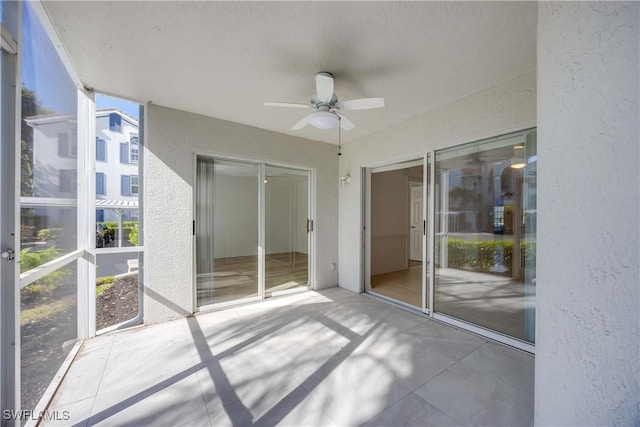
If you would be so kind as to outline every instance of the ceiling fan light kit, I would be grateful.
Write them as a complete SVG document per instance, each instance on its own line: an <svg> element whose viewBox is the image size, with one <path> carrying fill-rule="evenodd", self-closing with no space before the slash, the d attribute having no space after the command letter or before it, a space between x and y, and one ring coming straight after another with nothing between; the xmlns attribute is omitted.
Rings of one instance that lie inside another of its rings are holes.
<svg viewBox="0 0 640 427"><path fill-rule="evenodd" d="M264 105L278 107L311 109L316 111L305 117L292 127L292 130L299 130L309 124L318 129L324 130L339 127L344 130L348 131L354 128L355 124L346 117L338 112L339 110L349 111L381 108L385 106L384 98L364 98L339 102L337 96L334 91L334 79L332 74L328 72L320 72L315 74L316 92L311 98L308 104L285 103L279 102L265 102Z"/></svg>
<svg viewBox="0 0 640 427"><path fill-rule="evenodd" d="M313 126L318 129L330 129L335 128L339 126L340 120L338 116L334 113L327 111L318 111L311 114L309 118L309 124Z"/></svg>
<svg viewBox="0 0 640 427"><path fill-rule="evenodd" d="M523 169L526 165L524 154L524 145L518 145L513 147L513 156L511 159L510 163L511 168L518 169Z"/></svg>

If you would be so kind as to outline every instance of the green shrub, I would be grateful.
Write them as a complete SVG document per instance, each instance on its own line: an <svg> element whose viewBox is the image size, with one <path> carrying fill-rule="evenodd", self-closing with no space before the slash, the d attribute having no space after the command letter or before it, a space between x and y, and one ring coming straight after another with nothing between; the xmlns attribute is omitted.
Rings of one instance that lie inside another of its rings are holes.
<svg viewBox="0 0 640 427"><path fill-rule="evenodd" d="M67 268L61 268L47 275L24 288L23 291L30 294L38 293L49 294L64 284L64 279L71 274L71 270ZM51 247L46 249L38 251L31 251L31 248L22 249L20 252L20 268L21 272L28 271L59 257L59 250L55 247Z"/></svg>
<svg viewBox="0 0 640 427"><path fill-rule="evenodd" d="M510 268L512 264L513 252L513 241L488 241L453 239L448 239L448 266L452 268L464 269L478 271L490 272L494 266L498 264L497 255L502 251L502 262L505 267Z"/></svg>
<svg viewBox="0 0 640 427"><path fill-rule="evenodd" d="M138 224L139 223L135 222L132 228L129 229L128 240L133 246L137 246L138 244Z"/></svg>
<svg viewBox="0 0 640 427"><path fill-rule="evenodd" d="M96 279L96 296L100 296L101 295L114 284L115 278L114 276L105 276Z"/></svg>
<svg viewBox="0 0 640 427"><path fill-rule="evenodd" d="M30 270L59 257L59 250L54 246L45 249L37 251L31 251L31 248L25 248L20 251L20 269L21 273Z"/></svg>
<svg viewBox="0 0 640 427"><path fill-rule="evenodd" d="M35 226L31 225L29 225L21 224L20 229L20 234L21 242L27 242L31 241L35 239Z"/></svg>
<svg viewBox="0 0 640 427"><path fill-rule="evenodd" d="M123 233L123 239L127 238L132 245L137 246L138 242L138 221L122 221ZM104 227L106 228L109 233L112 240L114 240L118 232L118 223L115 221L105 221L100 223Z"/></svg>
<svg viewBox="0 0 640 427"><path fill-rule="evenodd" d="M38 231L37 236L38 240L41 241L46 241L53 240L57 238L62 228L46 228Z"/></svg>
<svg viewBox="0 0 640 427"><path fill-rule="evenodd" d="M536 243L530 242L524 242L520 245L522 245L522 265L526 268L536 268Z"/></svg>
<svg viewBox="0 0 640 427"><path fill-rule="evenodd" d="M109 234L111 239L115 239L115 237L118 227L118 223L115 221L105 221L99 223L106 229Z"/></svg>

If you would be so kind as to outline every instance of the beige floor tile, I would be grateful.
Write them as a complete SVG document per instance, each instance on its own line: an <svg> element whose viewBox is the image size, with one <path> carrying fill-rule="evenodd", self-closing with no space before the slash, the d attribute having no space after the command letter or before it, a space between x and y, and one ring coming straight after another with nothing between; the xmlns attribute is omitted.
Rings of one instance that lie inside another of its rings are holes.
<svg viewBox="0 0 640 427"><path fill-rule="evenodd" d="M319 292L306 292L163 324L131 329L86 341L54 399L52 408L70 411L71 420L78 425L248 425L318 426L385 425L531 425L533 418L533 357L523 353L374 299L335 288Z"/></svg>

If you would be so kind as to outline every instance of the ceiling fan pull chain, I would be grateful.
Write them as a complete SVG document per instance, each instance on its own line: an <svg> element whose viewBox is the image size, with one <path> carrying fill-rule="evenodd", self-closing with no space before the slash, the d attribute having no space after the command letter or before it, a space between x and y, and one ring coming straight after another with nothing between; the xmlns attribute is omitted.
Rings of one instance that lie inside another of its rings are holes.
<svg viewBox="0 0 640 427"><path fill-rule="evenodd" d="M338 114L338 127L339 145L338 156L341 156L342 152L341 154L341 118Z"/></svg>

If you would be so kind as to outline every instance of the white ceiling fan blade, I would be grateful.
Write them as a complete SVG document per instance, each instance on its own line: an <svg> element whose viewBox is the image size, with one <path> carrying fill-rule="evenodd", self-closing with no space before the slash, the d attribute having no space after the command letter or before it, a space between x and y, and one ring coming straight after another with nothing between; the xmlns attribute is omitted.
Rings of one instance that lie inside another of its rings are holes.
<svg viewBox="0 0 640 427"><path fill-rule="evenodd" d="M384 98L365 98L361 99L358 99L343 101L339 103L337 107L341 110L349 111L350 110L363 110L381 108L385 106Z"/></svg>
<svg viewBox="0 0 640 427"><path fill-rule="evenodd" d="M349 119L345 116L341 114L336 113L340 118L340 125L343 130L348 131L354 128L355 124Z"/></svg>
<svg viewBox="0 0 640 427"><path fill-rule="evenodd" d="M294 130L298 130L301 129L309 124L309 121L313 114L312 112L312 114L308 115L301 120L297 123L290 129Z"/></svg>
<svg viewBox="0 0 640 427"><path fill-rule="evenodd" d="M276 102L265 102L264 105L266 106L275 107L296 108L303 108L307 109L314 108L309 104L290 103Z"/></svg>
<svg viewBox="0 0 640 427"><path fill-rule="evenodd" d="M316 93L319 101L323 103L329 103L333 97L334 91L334 81L333 77L330 73L324 72L320 72L315 75L316 87Z"/></svg>

